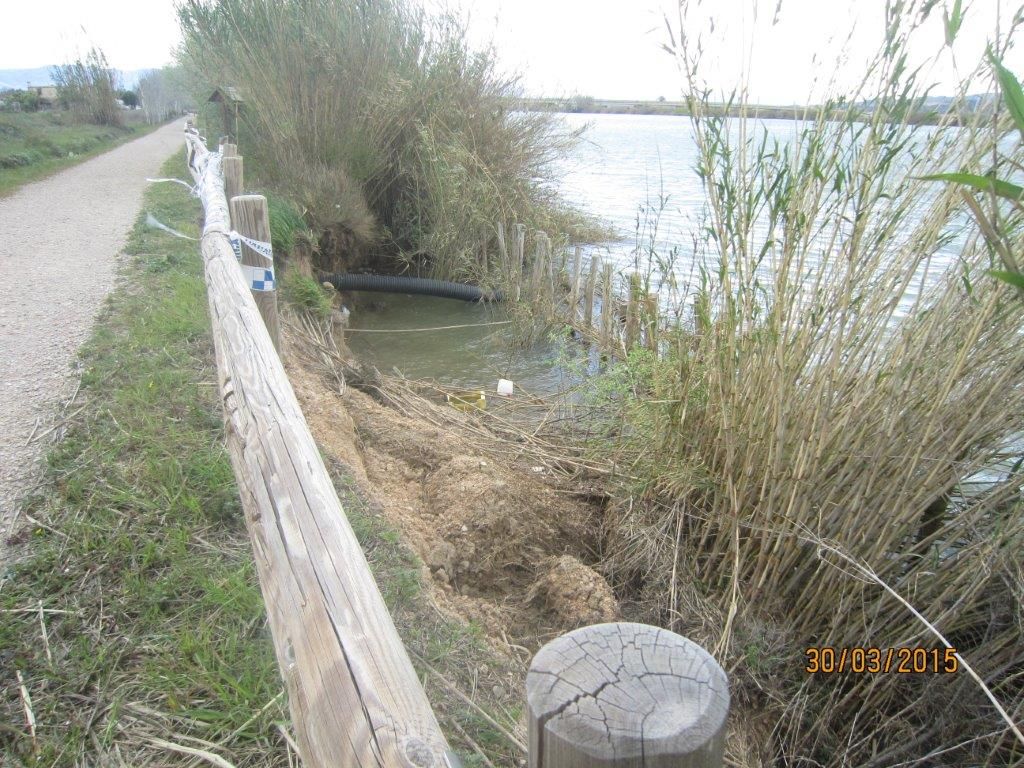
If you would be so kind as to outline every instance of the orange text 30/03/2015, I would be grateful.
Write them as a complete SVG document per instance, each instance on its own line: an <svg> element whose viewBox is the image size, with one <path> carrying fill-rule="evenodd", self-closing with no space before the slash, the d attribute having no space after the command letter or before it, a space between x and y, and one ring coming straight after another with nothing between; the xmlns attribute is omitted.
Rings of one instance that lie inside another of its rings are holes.
<svg viewBox="0 0 1024 768"><path fill-rule="evenodd" d="M888 648L868 647L842 647L823 646L805 648L805 672L812 674L826 674L847 672L872 674L893 672L903 674L944 673L951 674L959 670L959 660L955 648L893 647Z"/></svg>

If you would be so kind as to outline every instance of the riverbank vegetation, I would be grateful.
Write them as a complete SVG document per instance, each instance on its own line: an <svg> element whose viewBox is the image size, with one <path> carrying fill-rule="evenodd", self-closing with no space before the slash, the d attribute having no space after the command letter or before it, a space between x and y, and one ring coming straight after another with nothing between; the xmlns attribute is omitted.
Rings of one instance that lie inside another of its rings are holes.
<svg viewBox="0 0 1024 768"><path fill-rule="evenodd" d="M149 130L140 114L123 108L117 100L122 94L119 74L110 68L102 51L94 47L84 58L53 68L57 97L44 99L35 90L3 92L0 96L0 186L0 196L28 182L33 181L107 150Z"/></svg>
<svg viewBox="0 0 1024 768"><path fill-rule="evenodd" d="M857 120L868 122L879 104L869 101L858 104L802 105L786 105L723 103L709 102L700 110L703 116L743 118L801 120ZM663 115L693 116L687 101L602 99L586 96L577 95L567 98L524 98L517 101L517 109L585 114ZM907 122L917 125L958 124L962 113L949 111L954 105L968 114L973 111L990 109L995 102L990 94L980 94L961 99L922 96L907 102Z"/></svg>
<svg viewBox="0 0 1024 768"><path fill-rule="evenodd" d="M750 719L764 746L752 760L784 765L1020 765L1024 750L1017 724L1024 715L1024 518L1021 437L1024 432L1022 305L1003 255L1022 251L1020 191L985 180L1016 178L1024 153L1014 118L1021 104L1009 98L994 114L954 113L936 129L913 128L906 103L928 87L921 70L907 67L908 52L936 3L888 3L885 38L855 99L877 98L879 107L866 123L850 119L801 125L791 143L773 140L752 120L724 120L709 103L701 51L714 50L706 9L683 1L669 42L686 80L706 205L692 251L695 266L684 289L677 256L651 244L637 264L654 290L673 294L677 329L660 361L638 350L602 381L586 427L593 451L613 456L631 480L617 488L605 522L605 572L642 618L703 641L730 672L735 700L764 715ZM806 674L807 648L852 649L918 647L959 653L957 674ZM968 79L996 91L1003 37ZM965 185L926 178L942 172L964 172ZM948 45L956 41L955 15L946 19Z"/></svg>
<svg viewBox="0 0 1024 768"><path fill-rule="evenodd" d="M80 121L68 112L52 110L33 112L0 112L0 195L4 195L23 185L75 164L141 135L151 129L141 119L138 113L130 113L121 126L99 125Z"/></svg>
<svg viewBox="0 0 1024 768"><path fill-rule="evenodd" d="M486 281L488 277L478 257L483 243L493 242L495 222L518 220L532 227L573 234L580 219L551 192L551 161L572 146L575 136L561 131L551 115L509 111L509 99L520 92L517 80L498 73L493 50L470 50L462 23L449 14L430 15L414 4L392 0L370 3L262 2L258 0L217 0L185 3L180 12L184 38L184 61L209 91L230 86L241 99L236 126L249 165L250 157L264 182L299 205L317 234L321 256L339 266L365 264L457 280Z"/></svg>

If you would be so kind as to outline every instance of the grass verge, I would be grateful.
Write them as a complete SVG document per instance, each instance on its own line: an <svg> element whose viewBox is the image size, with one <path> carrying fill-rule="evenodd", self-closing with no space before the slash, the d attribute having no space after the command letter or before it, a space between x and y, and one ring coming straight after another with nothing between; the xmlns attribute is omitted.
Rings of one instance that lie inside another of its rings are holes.
<svg viewBox="0 0 1024 768"><path fill-rule="evenodd" d="M39 180L55 172L82 162L114 147L146 134L159 127L140 121L130 119L124 127L94 125L76 121L70 113L54 111L29 113L0 113L0 197L7 195L24 184Z"/></svg>
<svg viewBox="0 0 1024 768"><path fill-rule="evenodd" d="M196 750L217 755L237 766L288 765L287 710L229 461L225 453L200 258L195 244L145 227L141 218L130 238L125 280L109 299L82 354L84 371L76 415L49 454L44 488L28 505L12 541L17 555L0 574L0 762L5 764L64 766L84 764L166 765L196 763ZM508 678L472 629L449 622L428 605L420 590L419 564L350 487L342 467L334 467L340 494L413 656L449 682L429 692L457 749L471 753L470 741L491 752L495 764L515 764L498 746L504 738L448 688ZM173 228L195 234L196 203L177 185L153 185L144 208ZM509 725L519 716L512 704L483 706ZM181 159L175 156L164 165L163 175L180 175Z"/></svg>

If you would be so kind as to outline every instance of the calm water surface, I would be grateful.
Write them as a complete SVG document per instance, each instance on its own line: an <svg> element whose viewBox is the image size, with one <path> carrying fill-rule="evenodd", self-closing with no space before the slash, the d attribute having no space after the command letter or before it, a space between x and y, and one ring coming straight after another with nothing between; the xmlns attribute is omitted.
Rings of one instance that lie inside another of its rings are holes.
<svg viewBox="0 0 1024 768"><path fill-rule="evenodd" d="M512 346L506 326L483 326L418 333L378 333L374 331L477 324L502 320L501 309L430 297L382 295L376 309L353 312L349 345L358 356L389 372L396 368L411 378L431 378L450 386L493 389L499 377L510 379L529 392L544 393L556 391L574 379L558 361L573 348L554 341L523 351ZM570 128L591 122L587 137L574 156L563 162L560 190L568 200L613 224L620 239L593 249L626 265L634 244L638 210L664 193L669 203L659 237L666 242L683 235L690 214L699 210L702 202L700 186L692 167L697 155L687 119L677 117L604 115L591 116L563 115Z"/></svg>

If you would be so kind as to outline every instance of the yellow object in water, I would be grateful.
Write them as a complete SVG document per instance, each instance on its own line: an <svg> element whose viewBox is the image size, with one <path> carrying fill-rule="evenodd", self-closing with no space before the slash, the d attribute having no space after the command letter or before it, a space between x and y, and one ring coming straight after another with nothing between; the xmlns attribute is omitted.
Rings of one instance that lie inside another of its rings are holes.
<svg viewBox="0 0 1024 768"><path fill-rule="evenodd" d="M464 390L446 394L446 400L449 405L461 411L467 412L472 409L484 410L486 407L486 398L484 390Z"/></svg>

